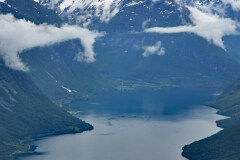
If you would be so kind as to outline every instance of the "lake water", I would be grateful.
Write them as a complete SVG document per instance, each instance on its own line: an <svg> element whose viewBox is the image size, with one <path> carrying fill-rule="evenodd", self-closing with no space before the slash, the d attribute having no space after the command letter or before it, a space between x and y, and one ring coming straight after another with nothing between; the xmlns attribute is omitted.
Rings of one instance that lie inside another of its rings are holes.
<svg viewBox="0 0 240 160"><path fill-rule="evenodd" d="M77 101L66 107L67 109L82 111L76 116L94 125L95 129L92 131L79 134L48 137L32 143L38 146L36 150L39 154L28 156L20 157L19 160L185 160L181 155L183 146L192 142L209 136L221 130L216 125L215 121L225 117L216 114L216 110L202 105L201 104L206 101L211 99L214 92L209 90L197 89L166 89L159 91L128 91L108 92L97 95L94 99L87 101Z"/></svg>

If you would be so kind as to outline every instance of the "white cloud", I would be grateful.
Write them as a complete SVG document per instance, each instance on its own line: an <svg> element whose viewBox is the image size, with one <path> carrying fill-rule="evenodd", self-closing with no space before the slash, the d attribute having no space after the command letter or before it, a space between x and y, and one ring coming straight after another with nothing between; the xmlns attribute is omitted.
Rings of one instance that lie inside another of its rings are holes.
<svg viewBox="0 0 240 160"><path fill-rule="evenodd" d="M173 27L157 27L145 29L145 32L152 32L163 33L173 33L190 32L202 37L206 39L211 43L213 43L218 46L224 49L225 49L224 43L223 42L222 37L226 35L232 35L237 34L237 22L236 22L229 18L223 18L213 14L203 12L196 8L190 7L188 7L190 14L191 21L192 21L194 25L188 25Z"/></svg>
<svg viewBox="0 0 240 160"><path fill-rule="evenodd" d="M221 1L225 4L230 4L233 9L238 11L239 9L240 11L240 0L223 0Z"/></svg>
<svg viewBox="0 0 240 160"><path fill-rule="evenodd" d="M19 57L19 55L22 51L30 49L35 47L39 47L48 46L53 44L73 39L79 39L84 48L84 60L87 62L92 62L96 60L94 58L95 54L93 50L93 45L97 37L102 36L102 34L97 32L90 31L87 29L76 26L64 25L60 28L50 25L45 24L37 25L31 22L21 19L22 20L16 19L11 15L10 14L6 15L0 15L0 27L1 25L0 34L0 55L3 59L6 65L11 68L17 70L27 71L28 67L23 63Z"/></svg>
<svg viewBox="0 0 240 160"><path fill-rule="evenodd" d="M156 54L160 56L164 55L165 53L165 48L162 47L161 42L162 41L158 41L155 45L151 46L146 46L142 47L144 50L143 56L146 57L150 56L151 55Z"/></svg>

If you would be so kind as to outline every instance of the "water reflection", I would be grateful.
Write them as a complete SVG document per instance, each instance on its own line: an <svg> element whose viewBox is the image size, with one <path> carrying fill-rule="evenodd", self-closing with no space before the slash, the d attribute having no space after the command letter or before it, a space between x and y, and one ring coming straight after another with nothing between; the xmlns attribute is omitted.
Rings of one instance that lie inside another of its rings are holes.
<svg viewBox="0 0 240 160"><path fill-rule="evenodd" d="M143 114L151 116L156 116L160 117L164 115L178 115L182 112L186 113L185 110L192 109L205 102L211 99L213 96L212 94L216 92L212 90L202 89L192 89L166 88L161 90L141 90L123 91L119 91L103 92L99 94L95 95L93 99L85 101L81 100L73 102L65 107L70 110L81 110L83 114L101 113L106 114L104 113L127 114Z"/></svg>

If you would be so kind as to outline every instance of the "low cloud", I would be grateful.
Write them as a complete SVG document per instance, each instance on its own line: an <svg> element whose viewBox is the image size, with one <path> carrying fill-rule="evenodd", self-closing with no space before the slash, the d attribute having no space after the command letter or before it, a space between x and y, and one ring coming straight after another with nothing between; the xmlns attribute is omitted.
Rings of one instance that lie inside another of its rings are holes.
<svg viewBox="0 0 240 160"><path fill-rule="evenodd" d="M233 10L239 11L240 9L240 1L238 0L223 0L221 1L225 4L230 4Z"/></svg>
<svg viewBox="0 0 240 160"><path fill-rule="evenodd" d="M160 56L165 55L165 48L162 47L161 41L158 41L155 45L151 46L147 46L141 47L144 49L144 53L142 55L145 57L147 57L151 55L156 54Z"/></svg>
<svg viewBox="0 0 240 160"><path fill-rule="evenodd" d="M229 18L224 18L214 14L204 12L196 8L192 7L188 7L188 8L190 12L190 17L193 24L194 25L188 25L173 27L157 27L145 29L145 32L154 32L163 34L166 33L175 33L188 32L193 33L206 39L208 42L213 43L218 46L224 49L225 49L224 43L223 42L222 37L226 35L233 35L238 33L237 30L238 23Z"/></svg>
<svg viewBox="0 0 240 160"><path fill-rule="evenodd" d="M94 58L95 54L93 50L93 45L96 38L97 38L103 35L97 32L90 31L87 29L76 26L64 25L60 28L50 25L45 24L37 25L31 22L27 21L23 19L16 19L10 14L6 15L0 15L0 27L1 25L0 34L0 55L3 60L7 66L13 69L17 70L28 71L28 68L22 61L19 57L19 54L24 51L36 47L42 47L51 45L55 43L59 43L65 41L73 39L79 39L84 49L84 53L80 53L76 56L77 60L89 62L94 62L95 60ZM78 58L79 55L83 55L82 58Z"/></svg>

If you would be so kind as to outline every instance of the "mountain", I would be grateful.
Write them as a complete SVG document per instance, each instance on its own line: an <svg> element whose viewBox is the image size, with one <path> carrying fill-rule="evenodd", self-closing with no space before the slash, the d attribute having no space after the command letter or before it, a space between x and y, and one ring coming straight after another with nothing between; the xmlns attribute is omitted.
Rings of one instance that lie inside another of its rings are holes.
<svg viewBox="0 0 240 160"><path fill-rule="evenodd" d="M29 148L24 142L44 136L48 135L70 133L80 132L92 129L92 126L78 119L73 117L65 111L53 103L45 96L41 92L34 84L30 78L24 72L14 71L5 67L2 63L0 69L0 127L1 134L0 137L0 160L9 159L9 154L12 159L13 153L22 152L26 152Z"/></svg>
<svg viewBox="0 0 240 160"><path fill-rule="evenodd" d="M19 1L13 0L8 0L6 1L0 1L0 13L3 14L12 14L17 18L21 19L25 19L33 22L37 24L45 23L59 25L57 24L61 24L63 22L61 18L53 11L48 9L37 3L32 0L17 0Z"/></svg>
<svg viewBox="0 0 240 160"><path fill-rule="evenodd" d="M155 27L170 27L182 25L191 24L190 11L174 1L133 1L129 0L119 1L99 1L97 0L85 1L74 0L70 1L58 0L60 1L53 1L35 0L42 6L54 10L62 19L66 23L74 24L104 33L104 35L96 40L93 47L96 54L94 63L78 62L75 54L84 52L83 45L78 41L74 40L43 48L35 48L29 51L25 51L21 56L24 61L33 69L28 73L34 81L45 94L57 103L61 105L65 105L77 99L86 99L91 98L98 92L105 90L109 90L122 88L127 89L140 89L138 88L159 89L162 87L206 87L223 88L240 76L239 64L227 51L212 43L210 43L204 38L192 33L182 33L166 34L148 33L144 32L145 29ZM159 54L149 52L149 48L153 48L159 50Z"/></svg>
<svg viewBox="0 0 240 160"><path fill-rule="evenodd" d="M235 24L239 19L239 13L226 1L208 1L204 0L198 1L187 0L178 2L173 0L144 0L140 1L126 0L88 0L0 0L0 14L13 14L15 18L28 20L37 24L43 24L60 27L66 23L80 26L95 32L102 32L102 37L98 38L90 49L94 48L96 61L92 63L82 61L86 47L83 41L71 40L49 46L39 47L24 50L19 56L31 70L27 73L10 70L1 61L0 70L0 129L1 133L0 140L0 159L7 159L17 152L26 152L30 148L23 143L42 136L57 134L80 132L92 129L91 125L73 117L51 102L48 97L59 105L66 106L76 100L85 100L94 97L94 94L107 90L115 90L160 89L164 87L192 87L223 88L240 76L240 69L238 51L238 37L234 35L236 30ZM239 81L237 81L220 96L207 105L220 109L219 113L233 117L218 122L218 126L226 128L212 137L194 143L183 148L183 155L193 160L212 160L239 159L239 100ZM202 21L205 17L208 21Z"/></svg>
<svg viewBox="0 0 240 160"><path fill-rule="evenodd" d="M46 136L71 133L79 133L84 131L94 129L91 125L74 117L58 106L45 96L29 77L27 73L20 71L16 71L9 68L4 64L1 57L0 64L0 140L0 160L6 160L13 159L16 153L24 153L30 151L32 147L26 144L29 141ZM3 14L11 13L18 18L24 18L37 24L45 22L51 23L56 25L62 22L61 20L54 12L43 7L37 3L29 0L17 1L8 0L7 3L0 1L0 12Z"/></svg>

